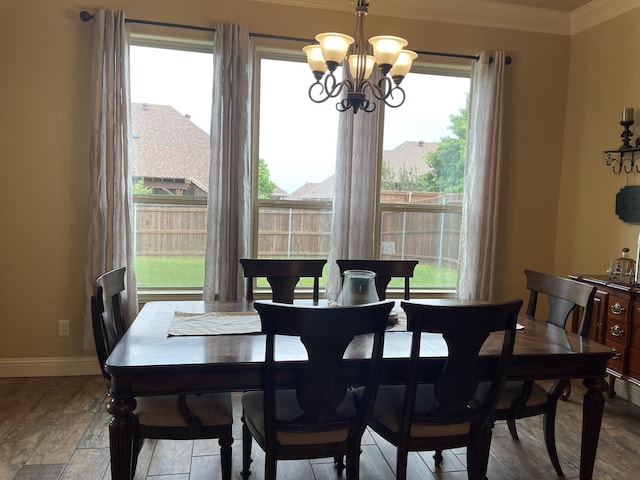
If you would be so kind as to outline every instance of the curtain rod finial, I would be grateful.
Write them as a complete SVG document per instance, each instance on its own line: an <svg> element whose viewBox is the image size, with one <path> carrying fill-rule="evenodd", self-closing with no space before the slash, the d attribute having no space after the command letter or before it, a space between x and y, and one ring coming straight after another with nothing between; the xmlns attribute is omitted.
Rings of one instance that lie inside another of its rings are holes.
<svg viewBox="0 0 640 480"><path fill-rule="evenodd" d="M81 20L84 22L86 22L91 21L94 17L92 14L85 10L82 10L79 15Z"/></svg>

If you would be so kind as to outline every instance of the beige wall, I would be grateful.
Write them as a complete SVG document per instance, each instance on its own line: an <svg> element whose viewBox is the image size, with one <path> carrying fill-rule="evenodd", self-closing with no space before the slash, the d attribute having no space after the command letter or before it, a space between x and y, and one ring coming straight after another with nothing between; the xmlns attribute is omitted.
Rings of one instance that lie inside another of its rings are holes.
<svg viewBox="0 0 640 480"><path fill-rule="evenodd" d="M562 160L561 181L555 261L557 273L605 273L610 259L619 256L622 247L629 247L635 259L640 226L622 222L615 213L615 196L626 184L637 184L636 175L614 174L602 159L602 151L620 147L622 128L620 124L622 107L636 107L636 125L640 119L640 68L632 55L633 46L640 43L640 8L574 36L571 45L569 84L567 102L564 148ZM632 128L637 135L638 128Z"/></svg>
<svg viewBox="0 0 640 480"><path fill-rule="evenodd" d="M137 1L6 0L0 6L0 143L2 230L2 333L0 337L0 364L3 359L45 357L82 357L92 354L81 349L81 329L84 303L83 280L86 259L90 76L92 24L79 21L78 11L100 7L123 8L129 17L207 26L219 19L247 24L252 32L307 37L331 29L350 32L354 15L281 7L244 0ZM497 298L525 296L523 269L527 267L564 274L579 270L597 271L625 243L632 247L636 229L622 225L604 202L611 201L625 179L612 176L600 162L600 151L607 146L616 145L618 112L622 106L640 106L633 95L633 61L623 62L623 45L631 52L639 42L622 43L616 21L575 38L571 60L569 37L376 17L374 6L366 22L368 32L403 34L414 49L469 53L485 49L503 49L515 59L506 74L504 157L498 263ZM71 319L71 336L57 336L57 319ZM603 69L596 64L612 56L619 57L618 68ZM571 87L567 141L564 132L568 83ZM596 230L596 222L607 226L608 234ZM604 52L594 57L595 46ZM424 59L430 62L443 61L435 57ZM591 210L596 201L604 204Z"/></svg>

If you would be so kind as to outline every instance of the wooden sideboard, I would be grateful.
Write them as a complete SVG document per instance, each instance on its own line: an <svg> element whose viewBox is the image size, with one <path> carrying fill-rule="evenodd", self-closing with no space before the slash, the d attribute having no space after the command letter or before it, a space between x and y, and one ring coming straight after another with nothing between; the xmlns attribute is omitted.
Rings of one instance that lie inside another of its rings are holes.
<svg viewBox="0 0 640 480"><path fill-rule="evenodd" d="M615 396L614 382L616 378L621 378L640 386L640 284L622 284L610 282L608 275L573 274L571 278L597 287L590 329L589 338L611 347L614 351L614 357L609 361L607 370L610 380L608 393L611 398ZM577 331L579 319L579 312L574 310L572 327L573 332Z"/></svg>

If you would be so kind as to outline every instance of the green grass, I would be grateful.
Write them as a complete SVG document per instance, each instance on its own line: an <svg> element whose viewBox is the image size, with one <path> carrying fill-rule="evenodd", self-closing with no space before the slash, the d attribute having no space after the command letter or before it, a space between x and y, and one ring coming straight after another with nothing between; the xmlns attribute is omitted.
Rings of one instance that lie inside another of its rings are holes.
<svg viewBox="0 0 640 480"><path fill-rule="evenodd" d="M136 258L135 266L138 287L169 287L173 286L188 287L201 287L204 282L204 257L150 256ZM416 268L411 283L412 287L441 287L456 288L456 270L436 266L419 264ZM300 278L299 286L310 287L314 284L312 278ZM390 287L402 288L404 284L401 278L391 280ZM268 286L266 279L258 279L258 287L264 287ZM326 284L326 266L324 275L320 282L321 287Z"/></svg>
<svg viewBox="0 0 640 480"><path fill-rule="evenodd" d="M204 257L152 256L145 256L141 257L136 257L135 264L137 287L187 286L192 287L197 286L201 287L204 283Z"/></svg>

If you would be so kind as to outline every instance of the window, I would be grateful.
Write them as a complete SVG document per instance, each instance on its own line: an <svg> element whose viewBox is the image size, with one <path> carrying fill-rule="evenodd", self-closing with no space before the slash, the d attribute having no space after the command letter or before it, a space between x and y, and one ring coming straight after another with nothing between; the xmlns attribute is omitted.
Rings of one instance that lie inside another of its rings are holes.
<svg viewBox="0 0 640 480"><path fill-rule="evenodd" d="M378 240L379 256L383 259L419 259L412 287L435 288L455 288L462 204L462 186L466 140L466 105L469 89L469 70L412 71L402 83L408 98L400 108L387 108L385 112ZM261 173L273 183L271 190L258 192L258 230L254 235L258 245L257 256L263 258L303 257L328 258L331 208L339 115L335 108L336 98L317 105L308 98L307 91L313 80L308 65L295 57L271 57L264 54L260 61L259 159L262 165Z"/></svg>
<svg viewBox="0 0 640 480"><path fill-rule="evenodd" d="M212 57L210 44L147 43L135 40L131 50L131 135L136 237L136 271L140 288L166 287L199 288L203 287L212 81ZM380 203L376 243L381 259L419 259L412 287L433 289L455 287L461 213L462 183L466 138L466 108L469 89L469 70L426 69L417 64L402 84L408 99L399 109L387 108L384 113ZM335 108L336 98L317 105L308 98L308 89L314 78L301 52L287 53L259 50L255 72L256 166L253 190L255 202L252 238L253 255L262 258L328 258L339 113Z"/></svg>
<svg viewBox="0 0 640 480"><path fill-rule="evenodd" d="M194 51L171 45L162 48L132 44L130 53L132 170L135 214L136 256L135 265L138 287L202 287L204 278L204 258L206 227L206 209L208 176L213 54L200 51Z"/></svg>
<svg viewBox="0 0 640 480"><path fill-rule="evenodd" d="M385 112L380 202L379 254L381 259L419 259L412 282L412 288L455 288L461 220L467 125L467 104L470 85L469 71L437 71L421 70L418 65L404 80L402 85L407 95L405 103L400 108L387 108Z"/></svg>
<svg viewBox="0 0 640 480"><path fill-rule="evenodd" d="M331 224L331 199L333 192L339 112L335 110L335 102L329 101L322 104L315 104L308 99L307 90L313 76L303 56L262 55L259 62L259 181L257 205L258 228L253 237L256 244L254 251L258 258L328 258ZM312 279L300 279L300 286L311 286Z"/></svg>

